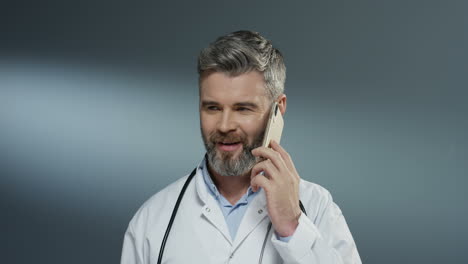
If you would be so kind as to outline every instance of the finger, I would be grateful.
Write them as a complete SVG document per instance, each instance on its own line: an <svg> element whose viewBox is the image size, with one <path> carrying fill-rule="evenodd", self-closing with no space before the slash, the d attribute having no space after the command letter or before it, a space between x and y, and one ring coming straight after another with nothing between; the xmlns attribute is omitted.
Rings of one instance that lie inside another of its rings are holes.
<svg viewBox="0 0 468 264"><path fill-rule="evenodd" d="M254 192L257 192L260 187L264 189L265 191L269 190L270 186L270 180L263 175L261 174L259 174L257 175L251 179L251 183L252 189Z"/></svg>
<svg viewBox="0 0 468 264"><path fill-rule="evenodd" d="M281 154L272 149L264 147L259 147L251 151L254 156L260 157L271 160L271 161L278 170L281 171L284 169L288 168L281 155Z"/></svg>
<svg viewBox="0 0 468 264"><path fill-rule="evenodd" d="M268 178L272 179L276 177L276 174L277 176L279 172L278 170L273 164L270 160L265 160L255 165L252 169L251 174L251 178L254 177L264 171L266 175L264 175Z"/></svg>
<svg viewBox="0 0 468 264"><path fill-rule="evenodd" d="M295 172L296 172L296 170L293 162L288 152L280 145L275 141L271 139L270 144L271 148L280 154L283 160L288 168L289 169Z"/></svg>

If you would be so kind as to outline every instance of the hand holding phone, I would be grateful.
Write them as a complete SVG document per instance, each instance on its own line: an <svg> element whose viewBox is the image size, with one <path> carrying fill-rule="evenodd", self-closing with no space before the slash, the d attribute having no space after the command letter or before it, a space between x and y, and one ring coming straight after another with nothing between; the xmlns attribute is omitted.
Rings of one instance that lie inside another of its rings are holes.
<svg viewBox="0 0 468 264"><path fill-rule="evenodd" d="M258 163L252 168L251 175L251 182L252 190L255 192L262 188L265 190L267 202L268 214L276 234L283 237L291 236L295 231L299 223L299 219L301 215L301 211L299 197L299 188L300 178L288 153L279 145L284 124L282 115L276 102L272 107L266 129L262 146L272 149L259 148L253 149L252 154L257 157ZM263 160L268 160L273 161L269 165ZM271 143L273 139L277 144Z"/></svg>

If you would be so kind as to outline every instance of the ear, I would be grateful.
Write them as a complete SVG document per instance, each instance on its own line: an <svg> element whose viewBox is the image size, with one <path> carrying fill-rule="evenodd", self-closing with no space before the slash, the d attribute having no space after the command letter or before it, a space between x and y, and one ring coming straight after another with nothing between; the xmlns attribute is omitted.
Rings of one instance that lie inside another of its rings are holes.
<svg viewBox="0 0 468 264"><path fill-rule="evenodd" d="M278 96L277 100L279 109L282 115L284 116L285 112L286 112L287 98L285 94L280 94L282 95Z"/></svg>

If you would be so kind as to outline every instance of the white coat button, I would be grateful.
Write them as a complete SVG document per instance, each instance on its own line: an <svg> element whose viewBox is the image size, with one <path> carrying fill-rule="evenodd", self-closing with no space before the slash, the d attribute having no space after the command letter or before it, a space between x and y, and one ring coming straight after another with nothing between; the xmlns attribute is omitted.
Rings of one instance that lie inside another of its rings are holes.
<svg viewBox="0 0 468 264"><path fill-rule="evenodd" d="M205 210L208 212L210 212L210 208L206 207Z"/></svg>
<svg viewBox="0 0 468 264"><path fill-rule="evenodd" d="M258 214L262 214L263 212L262 208L261 210L260 208L258 211Z"/></svg>

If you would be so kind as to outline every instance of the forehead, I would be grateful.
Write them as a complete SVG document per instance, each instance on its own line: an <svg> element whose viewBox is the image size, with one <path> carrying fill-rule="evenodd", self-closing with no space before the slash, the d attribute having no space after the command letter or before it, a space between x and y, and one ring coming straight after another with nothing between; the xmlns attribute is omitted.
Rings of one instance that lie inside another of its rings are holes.
<svg viewBox="0 0 468 264"><path fill-rule="evenodd" d="M200 100L211 100L226 104L239 102L240 101L251 101L261 103L268 100L263 74L257 71L253 71L236 76L231 76L225 73L219 72L214 72L204 77L200 83Z"/></svg>

